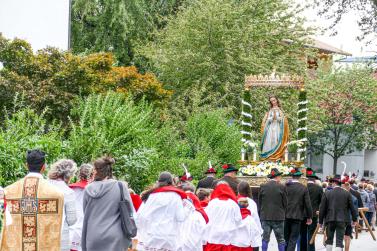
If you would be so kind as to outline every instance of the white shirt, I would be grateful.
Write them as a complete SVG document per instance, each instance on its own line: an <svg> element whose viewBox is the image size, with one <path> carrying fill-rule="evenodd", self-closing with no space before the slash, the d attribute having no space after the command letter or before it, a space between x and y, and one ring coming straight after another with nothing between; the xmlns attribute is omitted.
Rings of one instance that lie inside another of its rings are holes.
<svg viewBox="0 0 377 251"><path fill-rule="evenodd" d="M237 229L241 226L242 220L240 209L237 203L231 199L225 200L220 200L216 198L216 199L211 200L205 210L208 216L209 220L208 224L207 224L205 237L207 242L213 244L219 244L228 245L232 244L232 241L237 233Z"/></svg>
<svg viewBox="0 0 377 251"><path fill-rule="evenodd" d="M69 227L69 231L71 244L71 249L81 251L81 244L82 230L84 217L83 208L83 201L84 189L80 188L71 188L74 192L75 196L75 203L77 220L75 224Z"/></svg>
<svg viewBox="0 0 377 251"><path fill-rule="evenodd" d="M69 226L73 225L76 221L77 220L76 216L75 201L75 196L74 192L64 181L60 180L49 180L49 184L53 185L59 189L64 195L63 221L62 227L61 244L61 251L69 251L71 248L71 243L70 239Z"/></svg>
<svg viewBox="0 0 377 251"><path fill-rule="evenodd" d="M185 211L187 215L186 220L181 224L180 229L180 234L179 238L180 240L179 251L203 251L203 246L205 243L204 233L205 235L206 222L201 213L197 211L192 203L188 199L183 201Z"/></svg>
<svg viewBox="0 0 377 251"><path fill-rule="evenodd" d="M145 203L143 202L136 214L136 222L138 230L138 234L137 238L139 242L136 250L169 250L174 251L178 250L180 235L180 224L185 221L185 214L181 197L177 194L173 192L160 192L151 194Z"/></svg>

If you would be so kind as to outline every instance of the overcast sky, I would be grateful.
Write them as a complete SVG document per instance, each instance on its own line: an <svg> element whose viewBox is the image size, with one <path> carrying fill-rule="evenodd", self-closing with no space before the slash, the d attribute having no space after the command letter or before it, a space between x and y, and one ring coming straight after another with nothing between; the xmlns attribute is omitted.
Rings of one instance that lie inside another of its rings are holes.
<svg viewBox="0 0 377 251"><path fill-rule="evenodd" d="M68 28L69 6L69 0L0 0L0 31L8 38L20 37L29 41L35 50L43 48L49 45L64 49L68 49ZM356 41L356 36L361 33L356 23L357 17L357 12L350 12L337 27L338 35L334 37L329 36L330 32L328 32L323 35L317 34L317 38L322 41L351 53L355 56L362 55L373 55L374 53L369 51L377 51L377 47L373 45L365 46L363 42ZM316 10L307 8L303 15L309 20L307 24L322 27L328 27L329 22L316 14ZM299 3L312 2L314 0L294 0Z"/></svg>
<svg viewBox="0 0 377 251"><path fill-rule="evenodd" d="M377 54L377 52L370 52L373 51L377 51L377 47L375 45L375 40L369 45L365 45L365 41L360 42L356 40L356 37L361 34L359 28L357 24L358 17L358 13L355 11L353 11L345 15L340 24L338 24L335 28L338 34L335 36L330 36L332 31L325 32L322 36L319 32L316 37L319 40L329 44L343 50L351 53L355 56L368 55L373 55ZM331 22L323 17L317 16L317 10L313 8L307 8L302 15L308 19L307 25L316 26L316 27L325 28L329 27ZM314 2L311 0L296 0L297 3Z"/></svg>
<svg viewBox="0 0 377 251"><path fill-rule="evenodd" d="M25 39L31 43L34 50L44 48L48 45L64 49L68 49L68 31L69 9L69 0L0 0L0 32L8 38L12 38L17 37Z"/></svg>

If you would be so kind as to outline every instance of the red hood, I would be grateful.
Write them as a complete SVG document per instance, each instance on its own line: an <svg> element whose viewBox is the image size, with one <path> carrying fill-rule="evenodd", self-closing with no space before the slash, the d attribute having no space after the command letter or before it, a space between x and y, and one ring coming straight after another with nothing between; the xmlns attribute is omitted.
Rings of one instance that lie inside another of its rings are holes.
<svg viewBox="0 0 377 251"><path fill-rule="evenodd" d="M211 195L211 200L217 198L220 200L226 200L230 199L236 202L237 204L237 198L234 192L230 186L226 184L221 184L217 186L216 187Z"/></svg>
<svg viewBox="0 0 377 251"><path fill-rule="evenodd" d="M209 220L209 219L206 213L203 208L202 209L201 203L196 195L191 192L188 192L186 193L189 198L190 199L191 199L196 210L197 211L202 214L202 215L205 220L207 224Z"/></svg>
<svg viewBox="0 0 377 251"><path fill-rule="evenodd" d="M80 180L80 181L69 185L70 188L78 188L85 189L85 187L90 183L86 180Z"/></svg>
<svg viewBox="0 0 377 251"><path fill-rule="evenodd" d="M187 194L183 191L182 190L177 188L173 186L166 186L158 188L157 188L153 190L152 195L153 193L166 192L175 192L177 194L182 198L180 199L187 199Z"/></svg>

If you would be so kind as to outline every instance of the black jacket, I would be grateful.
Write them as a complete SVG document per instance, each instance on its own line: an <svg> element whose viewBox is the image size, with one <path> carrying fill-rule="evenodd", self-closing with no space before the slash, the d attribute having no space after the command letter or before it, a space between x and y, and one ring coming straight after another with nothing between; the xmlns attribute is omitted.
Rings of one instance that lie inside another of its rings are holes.
<svg viewBox="0 0 377 251"><path fill-rule="evenodd" d="M239 182L238 179L230 177L231 176L224 176L224 177L214 182L213 184L214 188L218 182L221 181L226 181L230 186L237 196L238 194L238 186Z"/></svg>
<svg viewBox="0 0 377 251"><path fill-rule="evenodd" d="M350 191L351 194L357 198L358 204L358 208L362 208L363 207L363 203L360 193L358 191L354 190L351 188Z"/></svg>
<svg viewBox="0 0 377 251"><path fill-rule="evenodd" d="M213 177L206 177L202 179L198 182L197 189L204 188L209 189L213 189L213 185L215 180L217 180Z"/></svg>
<svg viewBox="0 0 377 251"><path fill-rule="evenodd" d="M313 217L317 217L319 216L315 213L320 210L319 209L323 193L323 188L318 185L314 183L308 183L307 187L309 192L310 200L313 212Z"/></svg>
<svg viewBox="0 0 377 251"><path fill-rule="evenodd" d="M356 221L358 213L354 207L352 201L352 197L351 193L340 187L336 187L333 189L328 191L323 195L322 200L320 206L319 223L323 225L323 222L344 222L349 223L350 221L349 213L351 212L352 217L352 221Z"/></svg>
<svg viewBox="0 0 377 251"><path fill-rule="evenodd" d="M259 194L260 216L260 220L273 220L277 221L281 220L285 220L285 210L287 206L287 197L285 187L281 184L273 180L272 180L261 186Z"/></svg>
<svg viewBox="0 0 377 251"><path fill-rule="evenodd" d="M308 188L302 184L298 182L288 182L286 185L287 199L288 203L286 211L286 218L289 219L302 220L305 218L312 218L313 213L312 210Z"/></svg>

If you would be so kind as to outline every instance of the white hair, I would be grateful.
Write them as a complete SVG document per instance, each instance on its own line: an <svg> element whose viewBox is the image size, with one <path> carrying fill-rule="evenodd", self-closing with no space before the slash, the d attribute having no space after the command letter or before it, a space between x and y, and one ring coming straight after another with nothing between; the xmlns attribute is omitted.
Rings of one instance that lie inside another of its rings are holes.
<svg viewBox="0 0 377 251"><path fill-rule="evenodd" d="M74 175L77 169L77 165L73 160L67 159L63 159L59 160L53 164L52 165L50 170L48 174L48 177L53 180L59 179L60 178L64 180L68 180L72 178Z"/></svg>

